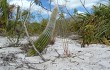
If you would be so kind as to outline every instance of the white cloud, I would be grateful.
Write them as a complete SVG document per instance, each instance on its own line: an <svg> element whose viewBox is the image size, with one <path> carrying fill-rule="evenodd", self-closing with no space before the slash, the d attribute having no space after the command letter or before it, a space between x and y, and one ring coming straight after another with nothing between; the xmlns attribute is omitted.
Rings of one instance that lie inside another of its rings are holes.
<svg viewBox="0 0 110 70"><path fill-rule="evenodd" d="M54 5L58 3L60 5L66 6L64 5L66 5L68 9L73 9L79 7L83 6L82 5L80 1L80 0L52 0L52 4ZM13 4L18 5L24 10L28 9L30 6L30 4L32 0L27 0L29 1L25 0L10 0L9 3L9 4ZM84 1L85 1L85 7L87 8L91 8L92 6L97 4L97 2L103 2L103 3L108 0L103 1L105 0L82 0L81 0L84 4ZM48 14L48 12L44 9L41 7L37 5L33 4L32 8L31 9L32 12L35 11L33 12L37 11L41 12L43 14ZM49 15L51 13L50 11Z"/></svg>
<svg viewBox="0 0 110 70"><path fill-rule="evenodd" d="M54 5L58 3L60 5L66 5L68 9L69 8L70 9L75 8L83 6L82 5L80 1L80 0L53 0L53 3L52 4ZM90 8L94 5L98 4L96 3L99 2L103 1L104 0L81 0L84 4L84 1L85 1L85 7Z"/></svg>
<svg viewBox="0 0 110 70"><path fill-rule="evenodd" d="M78 14L84 14L84 12L80 11L78 11Z"/></svg>
<svg viewBox="0 0 110 70"><path fill-rule="evenodd" d="M21 6L19 7L23 10L25 10L29 9L31 1L27 0L29 1L25 0L10 0L9 3L11 6L13 4L17 6ZM40 6L39 6L34 3L33 4L31 7L31 12L41 13L42 15L47 14L51 14L51 12L48 13L48 11L44 9Z"/></svg>
<svg viewBox="0 0 110 70"><path fill-rule="evenodd" d="M60 5L65 6L66 5L68 9L72 9L80 7L82 7L82 5L80 1L80 0L52 0L52 3L50 4L55 5L58 3ZM22 9L23 10L29 9L30 5L30 4L32 0L9 0L9 4L12 5L12 4L19 5ZM51 12L44 9L40 6L39 6L34 3L31 8L31 12L35 12L40 14L43 15L48 15L50 17ZM97 3L97 2L106 3L104 2L108 0L85 0L85 7L89 9L94 5L98 4ZM85 13L82 11L78 11L78 13ZM81 0L83 2L84 4L84 0ZM67 16L67 14L65 14L63 15Z"/></svg>
<svg viewBox="0 0 110 70"><path fill-rule="evenodd" d="M15 4L13 5L19 6L24 10L28 9L30 5L30 1L24 0L13 0L9 1L9 3L10 5Z"/></svg>

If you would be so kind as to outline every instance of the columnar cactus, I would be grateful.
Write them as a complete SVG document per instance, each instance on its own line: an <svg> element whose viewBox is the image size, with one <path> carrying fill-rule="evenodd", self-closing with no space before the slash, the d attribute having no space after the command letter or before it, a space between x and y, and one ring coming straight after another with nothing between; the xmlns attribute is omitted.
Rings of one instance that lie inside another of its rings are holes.
<svg viewBox="0 0 110 70"><path fill-rule="evenodd" d="M38 40L34 42L34 44L36 48L37 49L38 49L40 53L43 51L50 42L51 39L53 35L53 33L55 29L56 19L58 12L58 7L55 7L52 13L49 21L45 29L41 35L39 36ZM34 53L32 54L31 52L31 55L36 54Z"/></svg>

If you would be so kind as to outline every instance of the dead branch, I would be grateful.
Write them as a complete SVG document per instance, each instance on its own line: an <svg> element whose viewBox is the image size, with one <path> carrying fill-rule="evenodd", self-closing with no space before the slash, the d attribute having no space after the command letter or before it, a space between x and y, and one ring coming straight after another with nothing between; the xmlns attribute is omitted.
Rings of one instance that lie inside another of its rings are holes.
<svg viewBox="0 0 110 70"><path fill-rule="evenodd" d="M24 22L23 23L23 27L24 25L25 32L28 38L27 37L28 41L32 44L32 46L34 49L42 59L43 61L47 61L46 60L41 54L35 47L34 43L33 42L30 38L26 25L26 22L28 18L30 13L28 12L27 16ZM29 12L30 10L33 3L31 3L30 5Z"/></svg>

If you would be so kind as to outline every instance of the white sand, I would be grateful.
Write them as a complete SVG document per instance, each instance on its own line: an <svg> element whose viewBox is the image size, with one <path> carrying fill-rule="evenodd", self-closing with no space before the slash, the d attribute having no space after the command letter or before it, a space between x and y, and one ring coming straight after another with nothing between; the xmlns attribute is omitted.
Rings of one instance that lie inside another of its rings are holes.
<svg viewBox="0 0 110 70"><path fill-rule="evenodd" d="M0 70L110 70L110 46L108 46L100 44L92 44L88 46L85 47L87 48L82 48L81 49L80 44L79 44L75 41L69 39L65 42L69 42L67 44L67 46L70 52L70 57L65 57L64 59L64 53L63 55L64 51L63 48L64 44L64 40L63 40L60 38L56 38L56 41L54 45L49 45L45 54L43 54L44 58L49 59L49 61L43 62L39 56L30 57L26 57L26 55L21 49L20 51L20 47L7 47L0 49ZM16 59L13 59L15 60L8 62L10 61L5 62L7 61L4 62L2 58L1 59L2 55L3 55L7 56L10 52L11 53L15 54ZM0 45L1 47L5 45L7 41L6 42L6 38L0 37L0 42L1 40ZM23 42L21 43L27 42L27 41L23 39L21 42ZM61 55L60 56L59 58L57 52ZM56 50L58 51L56 52L55 50Z"/></svg>

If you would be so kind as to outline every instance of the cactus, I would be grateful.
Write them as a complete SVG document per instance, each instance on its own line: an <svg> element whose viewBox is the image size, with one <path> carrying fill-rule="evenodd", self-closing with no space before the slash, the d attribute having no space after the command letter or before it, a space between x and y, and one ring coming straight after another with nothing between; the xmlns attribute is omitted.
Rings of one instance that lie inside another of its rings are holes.
<svg viewBox="0 0 110 70"><path fill-rule="evenodd" d="M45 29L39 37L34 43L34 44L36 48L36 50L37 48L40 53L41 53L46 47L50 42L53 35L53 33L55 29L56 19L58 12L58 7L55 7L52 13L49 21ZM31 49L31 54L29 55L34 55L35 53L32 54L32 50ZM34 50L33 51L34 53Z"/></svg>

